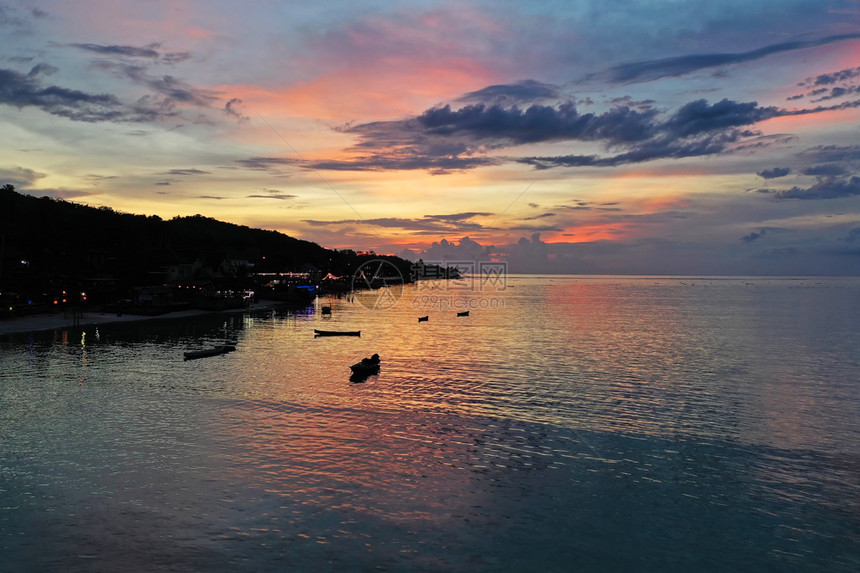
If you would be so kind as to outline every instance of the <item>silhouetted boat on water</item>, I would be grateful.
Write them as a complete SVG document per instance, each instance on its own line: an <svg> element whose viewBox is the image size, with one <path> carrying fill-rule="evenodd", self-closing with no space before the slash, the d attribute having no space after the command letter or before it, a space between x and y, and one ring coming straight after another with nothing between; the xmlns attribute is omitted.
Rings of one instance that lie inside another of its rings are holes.
<svg viewBox="0 0 860 573"><path fill-rule="evenodd" d="M457 315L459 317L469 316L469 312L471 311L465 311L463 312L458 312Z"/></svg>
<svg viewBox="0 0 860 573"><path fill-rule="evenodd" d="M427 316L419 317L418 320L418 322L427 322L429 319L429 315Z"/></svg>
<svg viewBox="0 0 860 573"><path fill-rule="evenodd" d="M322 330L314 329L315 335L316 336L360 336L360 331L334 331Z"/></svg>
<svg viewBox="0 0 860 573"><path fill-rule="evenodd" d="M184 352L184 358L185 360L201 358L224 354L236 350L236 343L229 341L222 345L218 345L211 348L193 351L188 351Z"/></svg>
<svg viewBox="0 0 860 573"><path fill-rule="evenodd" d="M352 372L351 381L362 381L371 375L378 374L380 367L380 359L378 354L374 354L372 357L363 359L359 362L350 366Z"/></svg>

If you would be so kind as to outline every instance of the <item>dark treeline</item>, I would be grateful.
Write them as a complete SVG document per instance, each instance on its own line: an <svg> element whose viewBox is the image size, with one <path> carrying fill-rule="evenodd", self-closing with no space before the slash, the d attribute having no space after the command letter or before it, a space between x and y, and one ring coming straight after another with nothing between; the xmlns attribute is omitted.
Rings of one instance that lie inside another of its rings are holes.
<svg viewBox="0 0 860 573"><path fill-rule="evenodd" d="M195 264L200 275L210 279L238 282L252 270L256 273L313 270L319 277L330 273L336 276L352 275L362 263L375 259L385 259L397 267L406 280L410 277L411 262L397 257L358 253L351 250L333 250L279 233L232 224L199 215L163 220L159 217L121 213L105 207L96 208L46 197L38 198L18 193L11 184L0 187L0 292L13 291L30 297L44 295L53 296L58 289L75 289L87 284L110 284L113 291L120 292L131 287L164 283L165 272L170 266Z"/></svg>

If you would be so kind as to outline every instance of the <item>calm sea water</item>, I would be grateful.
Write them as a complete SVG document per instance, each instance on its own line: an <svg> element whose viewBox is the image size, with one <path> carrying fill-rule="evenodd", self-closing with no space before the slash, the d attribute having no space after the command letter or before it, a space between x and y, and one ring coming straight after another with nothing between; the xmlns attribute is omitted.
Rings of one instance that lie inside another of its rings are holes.
<svg viewBox="0 0 860 573"><path fill-rule="evenodd" d="M213 315L179 321L154 321L0 337L0 571L857 571L860 565L860 279L543 277L513 276L502 282L460 281L367 292L331 301L334 314L323 317L316 308ZM382 356L381 373L361 383L350 383L348 365L375 352ZM182 351L221 342L225 337L239 340L237 352L186 362ZM361 338L313 338L313 328L362 330Z"/></svg>

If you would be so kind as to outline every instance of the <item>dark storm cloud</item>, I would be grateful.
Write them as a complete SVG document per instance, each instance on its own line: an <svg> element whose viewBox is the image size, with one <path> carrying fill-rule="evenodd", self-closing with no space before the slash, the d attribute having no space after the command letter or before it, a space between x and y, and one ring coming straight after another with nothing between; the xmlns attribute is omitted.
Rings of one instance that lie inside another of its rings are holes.
<svg viewBox="0 0 860 573"><path fill-rule="evenodd" d="M486 150L479 145L456 138L438 137L428 133L421 122L414 118L400 121L374 122L337 128L340 132L356 135L359 141L350 149L356 154L350 160L330 160L311 163L308 167L324 170L367 171L406 170L426 170L433 174L440 174L499 164L500 160L475 154Z"/></svg>
<svg viewBox="0 0 860 573"><path fill-rule="evenodd" d="M802 174L811 176L824 177L834 177L841 176L846 174L846 170L843 166L834 164L826 164L824 165L818 165L805 168L802 170Z"/></svg>
<svg viewBox="0 0 860 573"><path fill-rule="evenodd" d="M157 98L147 95L130 104L123 104L118 97L110 93L94 94L55 85L45 85L42 78L56 70L50 66L37 65L27 74L7 69L0 69L0 104L10 105L18 108L35 107L47 113L76 121L91 122L142 122L157 121L177 117L173 100L191 100L195 103L202 103L195 94L183 94L183 89L178 84L171 86L167 76L163 77L160 89L171 96Z"/></svg>
<svg viewBox="0 0 860 573"><path fill-rule="evenodd" d="M841 163L860 162L860 146L816 146L803 151L798 155L802 160L814 163Z"/></svg>
<svg viewBox="0 0 860 573"><path fill-rule="evenodd" d="M123 45L104 45L88 43L71 43L69 46L103 56L113 56L139 58L143 58L170 64L177 63L191 58L191 53L186 51L178 52L160 52L156 48L160 47L160 44L153 44L142 47Z"/></svg>
<svg viewBox="0 0 860 573"><path fill-rule="evenodd" d="M171 104L179 103L184 104L191 104L206 107L218 99L214 92L197 88L171 75L164 75L156 76L148 74L148 68L143 65L124 63L118 63L102 61L93 65L98 68L111 73L118 77L128 79L137 84L148 88L160 94Z"/></svg>
<svg viewBox="0 0 860 573"><path fill-rule="evenodd" d="M725 99L712 105L705 100L697 100L686 104L662 122L655 116L651 125L642 131L652 136L641 140L634 138L620 141L604 140L607 146L626 144L630 151L611 156L585 155L573 155L550 157L530 157L516 160L543 169L562 166L567 167L591 166L602 167L649 161L664 158L678 158L713 155L738 147L740 143L759 134L748 128L759 122L776 117L812 114L820 111L857 105L853 101L830 108L791 110L782 110L775 107L760 107L754 102L738 102ZM618 128L617 133L624 133L624 129Z"/></svg>
<svg viewBox="0 0 860 573"><path fill-rule="evenodd" d="M796 94L788 97L788 101L795 101L800 99L807 98L814 103L842 98L860 93L860 86L856 86L856 81L860 75L860 68L849 68L808 78L798 85L806 89L805 93Z"/></svg>
<svg viewBox="0 0 860 573"><path fill-rule="evenodd" d="M446 136L460 134L479 140L490 140L518 144L575 139L584 140L605 140L612 144L646 139L651 135L657 110L638 111L625 106L613 108L603 114L580 114L571 101L556 106L534 105L524 109L517 107L505 108L499 105L475 104L453 111L449 105L427 110L417 118L427 134Z"/></svg>
<svg viewBox="0 0 860 573"><path fill-rule="evenodd" d="M750 125L766 119L776 117L779 113L779 109L772 107L760 108L756 102L736 102L726 99L711 105L704 98L685 104L679 110L660 127L674 137L688 137L711 131Z"/></svg>
<svg viewBox="0 0 860 573"><path fill-rule="evenodd" d="M812 114L823 111L860 106L860 102L845 102L836 106L789 110L760 106L755 102L741 102L725 99L712 104L703 99L688 102L673 112L666 113L647 103L623 99L602 113L581 113L573 101L550 105L537 104L525 107L478 103L456 109L449 105L431 108L411 119L343 126L338 131L357 136L358 140L350 150L353 159L315 162L306 166L318 169L369 171L424 169L434 173L460 171L514 161L543 169L558 167L607 167L644 162L664 158L680 158L712 155L770 144L752 128L757 123L776 117ZM596 142L615 154L577 154L512 158L491 156L504 148L535 143L562 142ZM499 86L491 86L490 94Z"/></svg>
<svg viewBox="0 0 860 573"><path fill-rule="evenodd" d="M770 169L766 169L756 174L765 179L771 179L783 177L787 175L791 172L790 168L777 167Z"/></svg>
<svg viewBox="0 0 860 573"><path fill-rule="evenodd" d="M579 155L531 157L517 159L521 163L531 165L537 169L547 169L555 167L610 167L643 162L665 158L680 158L713 155L723 152L733 143L746 136L745 132L734 130L729 132L710 134L686 141L664 136L637 144L631 151L613 156L600 157L595 155Z"/></svg>
<svg viewBox="0 0 860 573"><path fill-rule="evenodd" d="M851 80L860 76L860 67L845 69L835 72L822 74L810 79L805 83L815 86L826 86Z"/></svg>
<svg viewBox="0 0 860 573"><path fill-rule="evenodd" d="M770 191L775 198L783 200L792 199L810 200L821 199L835 199L853 196L860 195L860 177L854 176L849 177L837 178L825 178L821 179L814 184L805 188L796 186L786 190L780 190Z"/></svg>
<svg viewBox="0 0 860 573"><path fill-rule="evenodd" d="M128 116L128 110L124 110L118 98L111 94L93 94L52 85L43 86L40 76L45 74L46 69L37 65L26 75L12 70L0 69L0 104L10 105L18 108L35 107L51 114L79 121L95 122L100 121L121 121Z"/></svg>
<svg viewBox="0 0 860 573"><path fill-rule="evenodd" d="M652 136L658 111L652 109L636 110L629 107L616 107L602 114L580 114L573 103L567 102L556 106L534 105L524 109L515 106L508 108L498 105L474 104L455 110L448 106L429 109L417 117L402 121L376 122L340 128L342 132L357 135L359 140L351 150L360 153L352 160L319 162L312 165L316 169L360 170L425 169L433 173L444 173L500 164L505 160L486 156L488 152L508 146L547 141L579 140L586 141L602 141L611 145L647 139Z"/></svg>
<svg viewBox="0 0 860 573"><path fill-rule="evenodd" d="M464 103L473 102L496 103L510 104L530 102L543 99L558 99L561 92L557 86L533 80L525 80L517 83L494 85L475 91L466 94L456 101Z"/></svg>
<svg viewBox="0 0 860 573"><path fill-rule="evenodd" d="M649 81L667 77L676 77L704 69L752 61L779 53L825 45L841 41L860 38L860 34L853 33L830 36L810 41L794 41L775 44L747 52L699 54L629 63L612 67L602 74L614 83L640 82Z"/></svg>
<svg viewBox="0 0 860 573"><path fill-rule="evenodd" d="M848 87L838 87L832 88L829 94L820 98L813 100L815 102L841 98L846 96L855 94L860 93L860 87L856 86L850 86Z"/></svg>

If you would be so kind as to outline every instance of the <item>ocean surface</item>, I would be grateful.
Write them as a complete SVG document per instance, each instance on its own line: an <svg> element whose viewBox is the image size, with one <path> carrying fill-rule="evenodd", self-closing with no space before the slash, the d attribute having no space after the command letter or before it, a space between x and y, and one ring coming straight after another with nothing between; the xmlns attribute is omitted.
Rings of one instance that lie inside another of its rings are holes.
<svg viewBox="0 0 860 573"><path fill-rule="evenodd" d="M312 307L138 322L0 337L0 572L229 571L781 571L852 572L860 570L860 278L760 278L509 276L393 287L319 301ZM375 352L383 358L380 373L361 383L349 381L349 365ZM226 339L239 340L235 353L184 361L183 351L209 347ZM361 337L314 337L314 329L361 330ZM332 304L332 316L321 315L320 304Z"/></svg>

